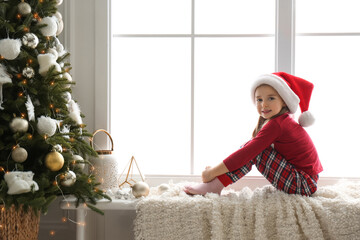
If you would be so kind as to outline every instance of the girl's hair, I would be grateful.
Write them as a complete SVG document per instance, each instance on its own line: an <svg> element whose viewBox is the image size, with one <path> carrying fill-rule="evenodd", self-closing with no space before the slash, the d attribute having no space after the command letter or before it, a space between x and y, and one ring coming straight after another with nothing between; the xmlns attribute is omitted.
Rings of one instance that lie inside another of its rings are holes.
<svg viewBox="0 0 360 240"><path fill-rule="evenodd" d="M259 119L257 124L252 134L253 139L259 132L262 128L266 120L266 119L261 116L259 116ZM282 108L280 112L272 117L270 118L272 119L277 117L287 112L289 112L289 108L286 106Z"/></svg>

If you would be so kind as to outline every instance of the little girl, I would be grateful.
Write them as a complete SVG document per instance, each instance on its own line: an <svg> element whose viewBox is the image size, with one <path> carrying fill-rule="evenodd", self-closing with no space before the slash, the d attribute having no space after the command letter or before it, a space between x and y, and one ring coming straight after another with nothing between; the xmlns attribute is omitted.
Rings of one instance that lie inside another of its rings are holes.
<svg viewBox="0 0 360 240"><path fill-rule="evenodd" d="M237 181L249 172L254 164L261 174L276 188L290 194L299 194L309 196L317 190L318 175L323 169L321 164L315 147L311 139L303 127L309 126L315 121L308 109L311 95L313 88L313 84L301 78L282 72L277 73L261 75L253 84L251 90L252 98L257 108L259 115L259 121L253 133L253 138L215 167L206 167L202 174L202 179L203 183L193 186L186 186L184 190L189 194L197 194L204 195L210 192L220 194L223 188ZM298 105L300 105L301 113L298 124L289 114L296 113Z"/></svg>

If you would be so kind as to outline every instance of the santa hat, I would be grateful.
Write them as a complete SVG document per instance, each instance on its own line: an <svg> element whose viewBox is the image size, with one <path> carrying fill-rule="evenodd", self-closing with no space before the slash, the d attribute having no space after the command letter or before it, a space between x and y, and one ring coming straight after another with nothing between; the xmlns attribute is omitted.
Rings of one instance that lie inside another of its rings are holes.
<svg viewBox="0 0 360 240"><path fill-rule="evenodd" d="M254 98L256 88L264 84L269 85L275 89L282 98L285 103L289 109L291 113L295 113L299 105L302 113L299 117L299 124L304 127L308 127L314 123L315 119L312 114L308 111L311 95L314 85L311 83L303 79L289 74L284 72L278 72L270 74L265 74L258 77L253 84L251 90L251 96L255 104L255 96Z"/></svg>

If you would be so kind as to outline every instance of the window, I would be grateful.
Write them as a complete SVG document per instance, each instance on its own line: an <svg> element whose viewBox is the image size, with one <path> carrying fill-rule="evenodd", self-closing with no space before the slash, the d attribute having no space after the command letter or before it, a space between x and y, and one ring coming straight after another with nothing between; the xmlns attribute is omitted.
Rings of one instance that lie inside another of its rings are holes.
<svg viewBox="0 0 360 240"><path fill-rule="evenodd" d="M355 44L359 37L358 15L354 12L356 1L311 1L305 0L296 1L280 0L125 0L112 0L111 5L111 66L110 119L112 135L118 146L119 159L126 162L133 154L145 174L200 174L205 165L215 165L234 151L250 137L257 120L257 114L249 95L251 80L259 74L280 71L287 71L314 82L316 87L309 107L318 120L314 126L307 129L315 143L325 169L323 176L357 176L360 165L356 152L355 143L351 136L360 132L349 124L355 120L343 116L342 111L349 111L355 118L360 115L351 108L349 102L356 102L356 88L358 80L354 72L358 63L359 47ZM344 8L337 11L338 21L331 22L333 18L325 18L328 13L330 17L331 7ZM338 88L343 93L353 97L350 101L339 95ZM346 163L341 172L337 171L339 161ZM339 83L349 81L344 87ZM326 50L331 51L331 57Z"/></svg>

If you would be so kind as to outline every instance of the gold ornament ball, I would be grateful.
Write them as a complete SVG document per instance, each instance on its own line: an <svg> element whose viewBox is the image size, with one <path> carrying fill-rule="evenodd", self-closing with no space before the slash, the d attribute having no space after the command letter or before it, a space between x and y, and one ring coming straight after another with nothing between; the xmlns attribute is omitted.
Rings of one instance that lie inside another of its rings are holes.
<svg viewBox="0 0 360 240"><path fill-rule="evenodd" d="M57 171L61 169L63 167L64 163L64 159L62 155L62 154L59 153L55 151L54 151L47 154L45 160L45 165L52 171Z"/></svg>

